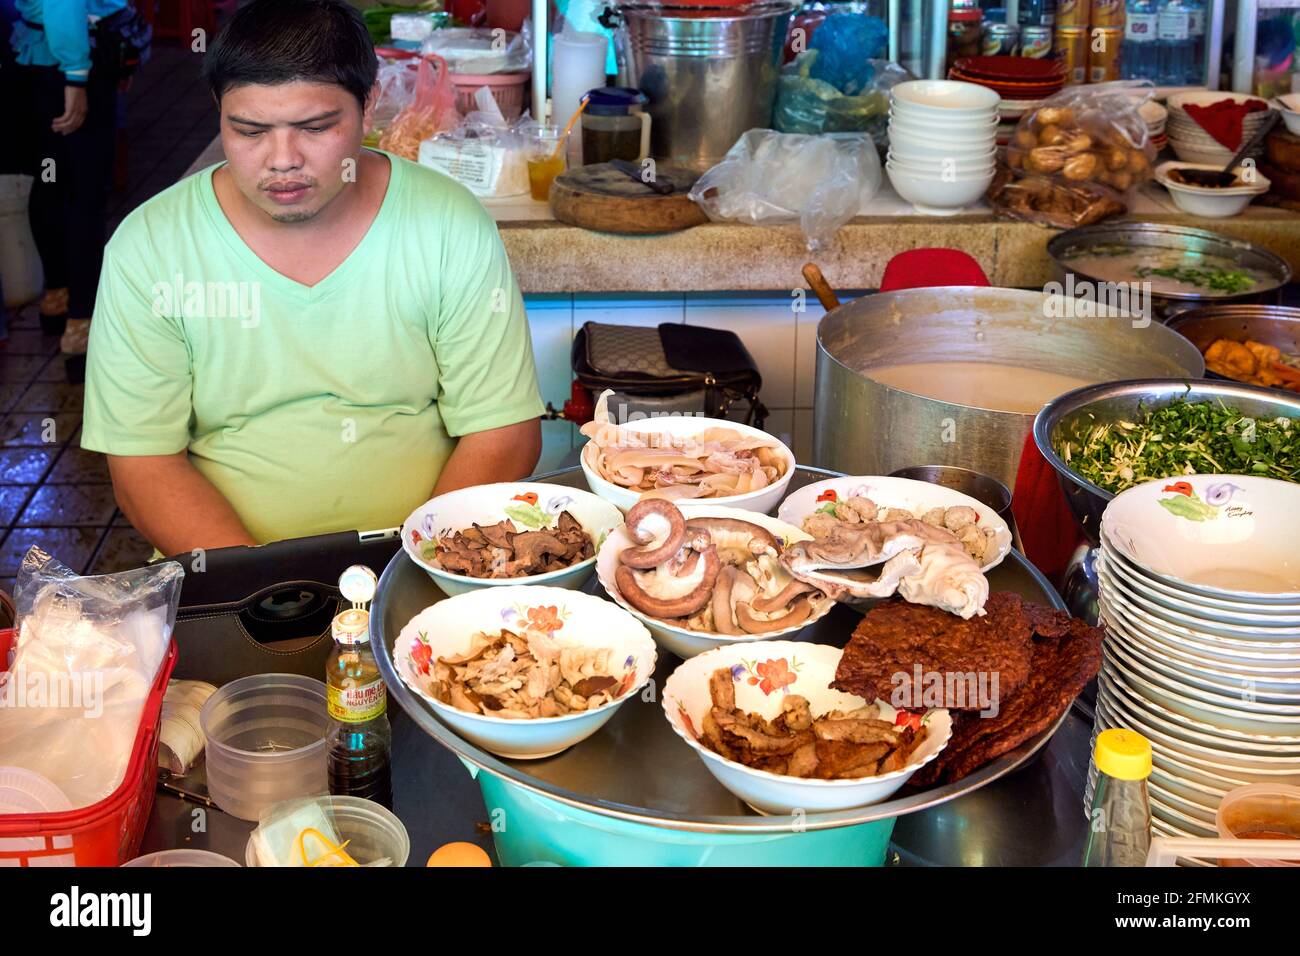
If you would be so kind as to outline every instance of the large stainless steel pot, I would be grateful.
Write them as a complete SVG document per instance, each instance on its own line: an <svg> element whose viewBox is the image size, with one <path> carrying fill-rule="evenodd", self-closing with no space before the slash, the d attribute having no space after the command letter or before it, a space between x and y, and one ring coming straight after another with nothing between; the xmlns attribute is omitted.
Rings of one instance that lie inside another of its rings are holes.
<svg viewBox="0 0 1300 956"><path fill-rule="evenodd" d="M914 464L945 464L974 469L1013 487L1023 445L1035 415L947 403L880 384L871 378L871 368L916 362L979 361L1051 371L1095 381L1165 376L1202 377L1205 368L1200 353L1183 337L1156 323L1144 324L1127 317L1065 317L1068 304L1063 297L1013 289L954 287L899 291L866 296L833 309L819 323L815 401L814 464L853 474L886 474Z"/></svg>
<svg viewBox="0 0 1300 956"><path fill-rule="evenodd" d="M651 155L701 171L717 163L746 130L769 126L778 81L780 57L795 4L786 0L735 7L704 7L649 3L630 3L617 5L624 85L638 88L646 94L651 118Z"/></svg>
<svg viewBox="0 0 1300 956"><path fill-rule="evenodd" d="M1054 263L1054 274L1060 282L1086 283L1094 285L1106 281L1069 269L1064 260L1101 249L1123 247L1139 250L1170 250L1191 256L1208 255L1229 259L1239 267L1259 270L1271 278L1249 292L1234 295L1212 295L1193 292L1158 294L1151 297L1151 318L1162 322L1184 309L1211 304L1234 303L1277 303L1281 289L1291 279L1291 269L1285 260L1264 248L1246 241L1206 230L1170 224L1117 221L1076 228L1059 234L1048 242L1047 250Z"/></svg>

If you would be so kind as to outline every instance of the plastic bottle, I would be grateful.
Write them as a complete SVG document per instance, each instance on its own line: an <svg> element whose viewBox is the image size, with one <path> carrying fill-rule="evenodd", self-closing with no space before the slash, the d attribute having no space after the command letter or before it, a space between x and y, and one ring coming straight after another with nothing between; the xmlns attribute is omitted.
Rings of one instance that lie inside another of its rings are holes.
<svg viewBox="0 0 1300 956"><path fill-rule="evenodd" d="M1158 16L1157 0L1127 0L1124 39L1121 49L1122 75L1125 79L1155 79L1157 74L1157 39Z"/></svg>
<svg viewBox="0 0 1300 956"><path fill-rule="evenodd" d="M1161 0L1157 17L1157 64L1156 81L1158 85L1167 86L1183 85L1189 72L1192 59L1190 28L1191 17L1186 0Z"/></svg>
<svg viewBox="0 0 1300 956"><path fill-rule="evenodd" d="M1204 60L1206 51L1205 47L1206 19L1207 13L1205 0L1183 0L1189 15L1190 60L1184 82L1189 85L1203 86L1206 81Z"/></svg>
<svg viewBox="0 0 1300 956"><path fill-rule="evenodd" d="M1094 751L1094 761L1098 775L1089 821L1090 829L1083 861L1085 867L1144 866L1149 853L1151 834L1151 816L1147 791L1147 781L1152 769L1151 745L1145 737L1131 730L1109 729L1098 734Z"/></svg>
<svg viewBox="0 0 1300 956"><path fill-rule="evenodd" d="M327 704L331 721L327 765L330 794L365 797L392 810L392 794L390 765L391 729L386 713L386 689L369 644L369 611L364 608L375 593L375 575L369 568L357 564L344 571L339 586L344 597L352 602L352 607L334 616L331 629L335 644L326 664Z"/></svg>

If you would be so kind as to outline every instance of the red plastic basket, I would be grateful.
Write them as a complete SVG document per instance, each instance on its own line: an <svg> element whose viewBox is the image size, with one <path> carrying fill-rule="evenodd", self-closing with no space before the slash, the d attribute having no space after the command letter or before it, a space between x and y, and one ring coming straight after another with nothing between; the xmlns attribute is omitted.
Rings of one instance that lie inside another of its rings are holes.
<svg viewBox="0 0 1300 956"><path fill-rule="evenodd" d="M123 782L113 794L91 807L54 814L7 814L0 817L0 866L116 866L137 856L154 799L163 697L178 654L174 640L166 653L143 710L139 730Z"/></svg>

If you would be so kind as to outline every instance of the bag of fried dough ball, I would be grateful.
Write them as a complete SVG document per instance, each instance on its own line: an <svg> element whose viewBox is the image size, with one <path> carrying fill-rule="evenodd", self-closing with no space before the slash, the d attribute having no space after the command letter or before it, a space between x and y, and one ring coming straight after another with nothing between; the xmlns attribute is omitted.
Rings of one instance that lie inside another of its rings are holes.
<svg viewBox="0 0 1300 956"><path fill-rule="evenodd" d="M1066 88L1023 116L1006 147L1005 166L998 171L987 195L996 212L1014 217L1065 228L1088 224L1127 210L1136 187L1151 179L1155 150L1138 108L1155 94L1149 81L1121 81Z"/></svg>

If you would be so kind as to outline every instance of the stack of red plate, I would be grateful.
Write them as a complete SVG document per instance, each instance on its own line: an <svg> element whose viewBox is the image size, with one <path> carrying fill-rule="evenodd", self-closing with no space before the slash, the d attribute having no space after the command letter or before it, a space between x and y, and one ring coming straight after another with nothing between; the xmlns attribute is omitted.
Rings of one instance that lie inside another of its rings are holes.
<svg viewBox="0 0 1300 956"><path fill-rule="evenodd" d="M1065 84L1066 77L1061 60L1054 58L1036 58L1016 56L976 56L958 59L951 68L948 78L978 84L994 90L1005 100L1027 101L1044 99L1060 91Z"/></svg>

